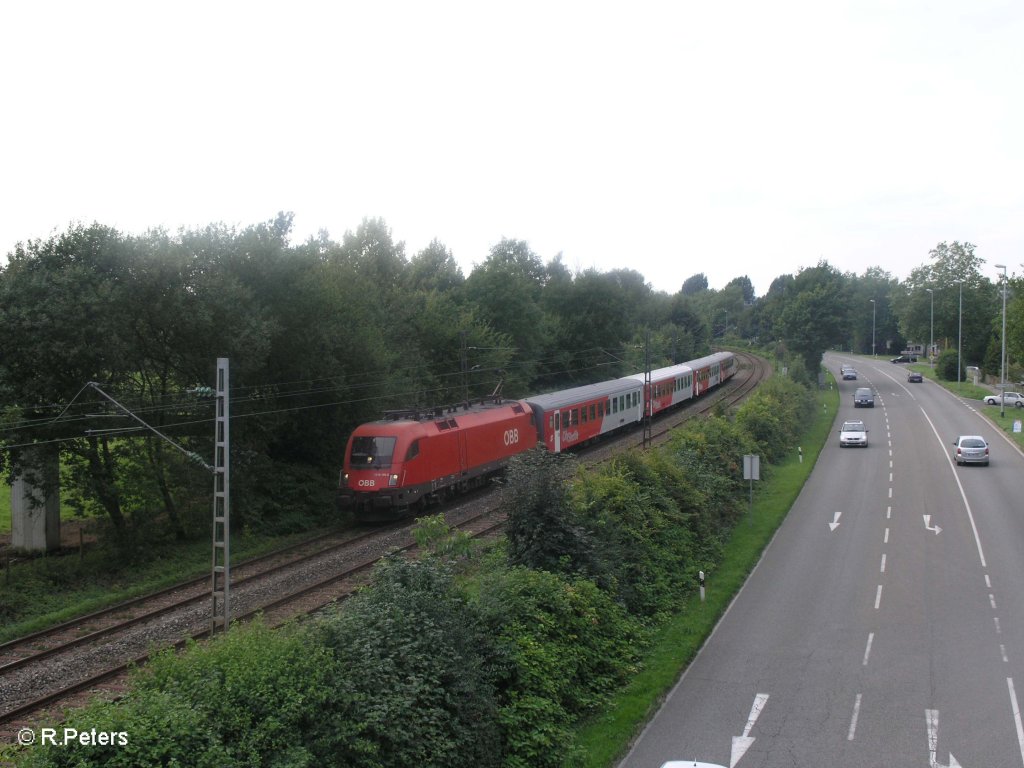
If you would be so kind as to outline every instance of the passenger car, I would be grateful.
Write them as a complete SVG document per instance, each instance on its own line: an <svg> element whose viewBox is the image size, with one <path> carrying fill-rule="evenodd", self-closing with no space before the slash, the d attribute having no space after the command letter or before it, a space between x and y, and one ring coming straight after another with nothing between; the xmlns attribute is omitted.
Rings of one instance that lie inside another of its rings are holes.
<svg viewBox="0 0 1024 768"><path fill-rule="evenodd" d="M973 435L961 435L952 443L956 446L955 459L957 465L973 463L989 465L989 448L987 443L981 436Z"/></svg>
<svg viewBox="0 0 1024 768"><path fill-rule="evenodd" d="M1016 392L1005 392L1003 398L1003 405L1012 405L1016 407L1024 407L1024 395ZM984 398L984 403L991 405L997 405L1000 401L1000 395L991 395Z"/></svg>
<svg viewBox="0 0 1024 768"><path fill-rule="evenodd" d="M912 363L917 361L917 357L912 355L899 355L901 356L891 359L891 363Z"/></svg>
<svg viewBox="0 0 1024 768"><path fill-rule="evenodd" d="M868 445L867 429L862 421L856 420L844 421L840 431L840 447L854 446L867 447Z"/></svg>
<svg viewBox="0 0 1024 768"><path fill-rule="evenodd" d="M854 396L854 403L855 407L874 407L874 398L873 391L869 388L865 387L861 387L856 389Z"/></svg>
<svg viewBox="0 0 1024 768"><path fill-rule="evenodd" d="M843 380L856 380L858 376L856 370L852 368L844 368L842 371L842 376Z"/></svg>
<svg viewBox="0 0 1024 768"><path fill-rule="evenodd" d="M907 378L908 383L923 383L923 376L920 372L914 371L909 371Z"/></svg>

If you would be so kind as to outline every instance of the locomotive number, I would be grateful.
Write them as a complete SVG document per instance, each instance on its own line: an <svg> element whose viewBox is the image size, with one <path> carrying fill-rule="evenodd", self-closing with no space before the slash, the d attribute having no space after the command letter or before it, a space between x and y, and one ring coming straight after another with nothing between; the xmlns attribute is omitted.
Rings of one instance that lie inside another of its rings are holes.
<svg viewBox="0 0 1024 768"><path fill-rule="evenodd" d="M518 428L504 431L504 445L509 446L514 445L519 443L519 433Z"/></svg>
<svg viewBox="0 0 1024 768"><path fill-rule="evenodd" d="M376 481L371 479L367 480L358 480L358 487L375 487Z"/></svg>

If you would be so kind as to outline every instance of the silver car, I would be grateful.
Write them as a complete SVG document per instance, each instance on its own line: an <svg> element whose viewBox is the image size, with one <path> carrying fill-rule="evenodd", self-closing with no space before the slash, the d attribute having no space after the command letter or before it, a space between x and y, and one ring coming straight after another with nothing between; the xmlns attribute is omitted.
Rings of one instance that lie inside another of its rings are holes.
<svg viewBox="0 0 1024 768"><path fill-rule="evenodd" d="M1003 396L1003 405L1006 406L1024 407L1024 395L1016 392L1006 391ZM997 405L1000 401L1000 395L985 396L984 403L991 405Z"/></svg>
<svg viewBox="0 0 1024 768"><path fill-rule="evenodd" d="M952 443L956 446L955 459L957 465L968 464L976 464L989 465L989 446L982 436L972 435L961 435Z"/></svg>
<svg viewBox="0 0 1024 768"><path fill-rule="evenodd" d="M856 446L863 447L867 447L868 443L867 430L863 422L851 420L844 422L840 430L840 447Z"/></svg>

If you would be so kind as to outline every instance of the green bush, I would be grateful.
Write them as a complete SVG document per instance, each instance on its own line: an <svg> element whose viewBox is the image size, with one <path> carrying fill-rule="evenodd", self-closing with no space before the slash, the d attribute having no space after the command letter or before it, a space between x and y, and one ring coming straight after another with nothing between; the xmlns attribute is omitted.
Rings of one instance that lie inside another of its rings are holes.
<svg viewBox="0 0 1024 768"><path fill-rule="evenodd" d="M133 689L122 702L97 704L74 713L65 726L83 730L124 732L129 743L106 746L42 747L29 755L28 766L139 766L148 765L207 766L317 766L330 757L337 734L325 732L319 715L334 695L329 685L331 663L326 651L307 645L301 632L272 631L259 623L236 629L207 646L193 647L180 657L169 651L161 654L135 676Z"/></svg>
<svg viewBox="0 0 1024 768"><path fill-rule="evenodd" d="M493 655L474 613L454 588L449 567L434 558L411 562L394 557L375 568L373 584L319 626L318 635L337 661L332 685L338 698L331 719L353 733L334 743L334 764L370 768L480 766L498 766L501 756L496 704L488 665Z"/></svg>
<svg viewBox="0 0 1024 768"><path fill-rule="evenodd" d="M597 704L631 670L640 631L639 625L591 581L520 567L506 568L486 568L477 585L477 606L498 653L492 666L498 688L499 716L504 738L504 765L508 768L542 768L561 765L572 752L569 728L573 718Z"/></svg>
<svg viewBox="0 0 1024 768"><path fill-rule="evenodd" d="M578 485L577 499L598 553L598 581L633 614L649 616L667 608L685 582L693 577L699 568L690 517L685 511L692 502L683 499L690 490L684 478L666 462L654 460L653 455L630 452L617 458L605 469L592 474L588 481ZM666 487L671 483L676 494L675 499Z"/></svg>
<svg viewBox="0 0 1024 768"><path fill-rule="evenodd" d="M958 380L958 362L960 362L960 356L956 349L946 349L941 352L937 359L935 367L936 377L946 381L966 381L966 373L965 369L961 364L959 371L960 375Z"/></svg>

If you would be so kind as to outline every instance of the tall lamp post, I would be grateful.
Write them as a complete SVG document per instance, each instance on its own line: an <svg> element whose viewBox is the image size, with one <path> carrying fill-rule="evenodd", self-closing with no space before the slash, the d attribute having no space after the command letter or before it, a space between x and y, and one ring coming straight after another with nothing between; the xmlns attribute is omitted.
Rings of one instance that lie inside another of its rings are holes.
<svg viewBox="0 0 1024 768"><path fill-rule="evenodd" d="M934 347L934 291L930 288L926 288L927 292L929 292L931 301L930 333L930 341L928 355L930 364L934 367L934 359L933 355Z"/></svg>
<svg viewBox="0 0 1024 768"><path fill-rule="evenodd" d="M1003 284L1002 309L1002 332L1000 383L1001 396L1000 399L1000 416L1002 419L1005 415L1006 368L1006 296L1007 268L1005 265L995 264L995 268L1003 270L1002 280Z"/></svg>
<svg viewBox="0 0 1024 768"><path fill-rule="evenodd" d="M873 299L868 300L872 303L872 357L875 357L875 335L876 303L877 302Z"/></svg>
<svg viewBox="0 0 1024 768"><path fill-rule="evenodd" d="M961 361L962 341L962 292L963 280L958 281L959 291L958 330L958 355L957 364L958 368L957 373L958 392L960 390L962 365Z"/></svg>

